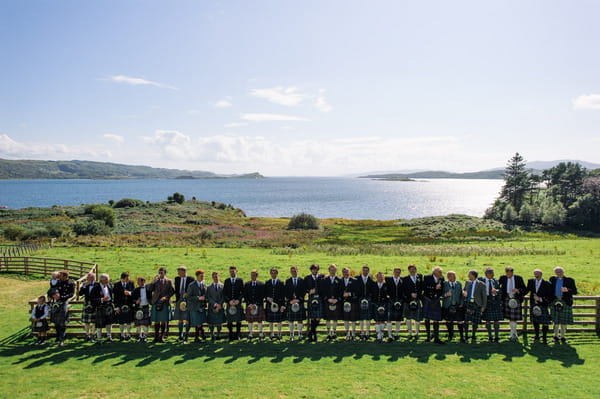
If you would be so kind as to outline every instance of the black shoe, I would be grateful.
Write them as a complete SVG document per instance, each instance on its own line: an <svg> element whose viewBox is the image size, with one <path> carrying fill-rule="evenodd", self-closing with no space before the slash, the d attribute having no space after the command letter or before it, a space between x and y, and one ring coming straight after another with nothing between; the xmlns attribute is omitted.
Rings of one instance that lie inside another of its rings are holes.
<svg viewBox="0 0 600 399"><path fill-rule="evenodd" d="M463 338L461 338L460 341L460 343L467 343L467 340Z"/></svg>
<svg viewBox="0 0 600 399"><path fill-rule="evenodd" d="M438 338L435 338L433 342L437 344L443 344L445 343Z"/></svg>
<svg viewBox="0 0 600 399"><path fill-rule="evenodd" d="M559 341L559 338L556 336L553 337L553 342L556 343L560 342Z"/></svg>
<svg viewBox="0 0 600 399"><path fill-rule="evenodd" d="M562 338L560 339L562 340L560 340L562 344L567 344L570 342L564 337Z"/></svg>
<svg viewBox="0 0 600 399"><path fill-rule="evenodd" d="M494 340L494 343L499 343L500 341L498 337L497 336Z"/></svg>

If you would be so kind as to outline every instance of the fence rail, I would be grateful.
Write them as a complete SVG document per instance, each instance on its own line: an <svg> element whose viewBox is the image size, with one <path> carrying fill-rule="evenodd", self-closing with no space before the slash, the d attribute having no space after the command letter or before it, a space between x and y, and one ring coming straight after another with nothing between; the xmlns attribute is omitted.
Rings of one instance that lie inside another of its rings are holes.
<svg viewBox="0 0 600 399"><path fill-rule="evenodd" d="M28 242L23 242L17 245L0 245L0 256L5 257L9 257L24 256L41 249L47 248L52 245L50 245L32 241L26 241Z"/></svg>

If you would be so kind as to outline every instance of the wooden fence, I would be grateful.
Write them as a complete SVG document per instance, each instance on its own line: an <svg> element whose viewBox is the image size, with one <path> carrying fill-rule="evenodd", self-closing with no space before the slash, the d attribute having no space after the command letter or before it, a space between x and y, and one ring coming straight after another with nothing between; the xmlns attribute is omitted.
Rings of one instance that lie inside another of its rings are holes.
<svg viewBox="0 0 600 399"><path fill-rule="evenodd" d="M37 242L23 242L17 245L0 245L0 256L5 257L9 257L24 256L30 254L30 253L40 249L46 248L50 245Z"/></svg>

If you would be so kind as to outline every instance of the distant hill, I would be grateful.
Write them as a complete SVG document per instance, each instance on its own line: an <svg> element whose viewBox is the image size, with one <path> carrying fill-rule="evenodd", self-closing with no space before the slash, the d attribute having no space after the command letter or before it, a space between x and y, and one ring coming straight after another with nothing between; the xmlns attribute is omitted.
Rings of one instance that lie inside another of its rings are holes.
<svg viewBox="0 0 600 399"><path fill-rule="evenodd" d="M103 162L83 161L75 160L69 161L10 160L0 159L0 179L145 179L158 178L175 179L179 178L196 179L227 178L264 178L260 173L254 173L235 175L220 175L212 172L159 168Z"/></svg>
<svg viewBox="0 0 600 399"><path fill-rule="evenodd" d="M539 170L543 170L551 168L557 165L562 162L566 163L569 162L574 163L578 163L587 169L591 170L600 168L600 164L597 164L585 161L577 160L555 160L553 161L535 161L527 163L527 167L532 169Z"/></svg>

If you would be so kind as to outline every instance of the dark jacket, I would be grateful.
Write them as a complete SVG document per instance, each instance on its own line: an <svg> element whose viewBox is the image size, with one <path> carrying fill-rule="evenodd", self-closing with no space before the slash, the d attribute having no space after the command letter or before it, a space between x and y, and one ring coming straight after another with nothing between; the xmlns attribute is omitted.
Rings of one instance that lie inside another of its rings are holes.
<svg viewBox="0 0 600 399"><path fill-rule="evenodd" d="M388 294L391 302L396 302L398 301L402 302L403 298L403 278L399 276L399 280L397 285L395 284L393 276L391 277L386 277L385 281L387 286Z"/></svg>
<svg viewBox="0 0 600 399"><path fill-rule="evenodd" d="M567 305L572 306L573 302L573 296L578 294L574 279L569 277L563 277L563 287L566 287L569 291L562 293L562 299ZM555 292L556 282L558 279L555 275L549 278L551 284L552 290L553 299L556 299Z"/></svg>
<svg viewBox="0 0 600 399"><path fill-rule="evenodd" d="M423 295L431 299L438 299L442 297L443 293L443 284L444 280L442 276L438 279L438 283L436 283L433 274L429 275L426 275L423 280L424 282L424 286ZM437 284L440 284L440 289L436 288Z"/></svg>
<svg viewBox="0 0 600 399"><path fill-rule="evenodd" d="M422 299L424 288L425 287L423 275L418 273L416 275L417 280L414 284L410 275L405 276L403 279L403 293L404 301L408 303L413 299L411 294L416 293L417 295L417 299Z"/></svg>
<svg viewBox="0 0 600 399"><path fill-rule="evenodd" d="M536 293L536 279L534 278L528 280L527 287L527 291L530 296L530 304L535 304L534 296L537 295L541 300L541 304L545 305L549 305L553 301L554 295L552 289L552 285L546 280L542 279L540 286Z"/></svg>
<svg viewBox="0 0 600 399"><path fill-rule="evenodd" d="M285 285L285 290L286 294L285 294L287 302L288 302L294 299L298 299L302 303L306 294L307 290L303 278L297 277L296 287L294 287L293 280L291 277L286 280Z"/></svg>
<svg viewBox="0 0 600 399"><path fill-rule="evenodd" d="M100 295L99 291L100 285L98 282L94 281L91 285L91 290L90 285L86 286L81 285L78 295L84 298L84 302L92 304L94 306L98 304L99 302Z"/></svg>
<svg viewBox="0 0 600 399"><path fill-rule="evenodd" d="M175 300L178 301L181 299L181 282L182 278L178 276L177 275L174 279ZM186 276L185 279L185 283L184 292L186 292L188 286L196 280L190 276Z"/></svg>
<svg viewBox="0 0 600 399"><path fill-rule="evenodd" d="M244 290L243 297L247 306L252 304L260 306L264 303L265 297L265 285L262 281L256 280L256 285L254 286L252 285L252 281L247 281L244 285Z"/></svg>
<svg viewBox="0 0 600 399"><path fill-rule="evenodd" d="M60 295L60 300L64 302L68 301L75 293L75 284L73 280L69 279L65 281L59 280L56 286L56 288L58 291Z"/></svg>
<svg viewBox="0 0 600 399"><path fill-rule="evenodd" d="M307 291L308 293L311 289L315 289L317 295L319 294L320 282L320 280L324 277L323 274L317 274L317 277L316 282L311 272L311 274L310 274L305 277L304 278L304 283Z"/></svg>
<svg viewBox="0 0 600 399"><path fill-rule="evenodd" d="M374 281L370 274L368 277L366 284L364 283L362 274L356 277L358 289L357 290L359 298L370 298L370 295L373 287Z"/></svg>
<svg viewBox="0 0 600 399"><path fill-rule="evenodd" d="M137 286L132 292L131 298L135 308L141 307L141 303L140 305L137 304L137 300L141 298L141 287ZM151 302L151 296L152 296L151 292L146 289L146 295L149 305Z"/></svg>
<svg viewBox="0 0 600 399"><path fill-rule="evenodd" d="M381 304L385 303L389 301L388 288L386 283L384 281L381 288L379 288L378 283L375 281L373 285L371 287L370 297L372 302L374 303Z"/></svg>
<svg viewBox="0 0 600 399"><path fill-rule="evenodd" d="M518 275L514 274L514 287L520 291L517 293L515 293L514 298L522 301L527 291L527 288L522 277ZM505 300L508 296L507 289L508 279L506 275L500 277L499 281L502 294L502 299Z"/></svg>
<svg viewBox="0 0 600 399"><path fill-rule="evenodd" d="M336 276L332 284L330 276L325 276L320 282L320 286L319 291L321 296L326 300L331 299L335 299L340 300L342 296L343 290L342 282L340 278Z"/></svg>
<svg viewBox="0 0 600 399"><path fill-rule="evenodd" d="M274 302L281 306L285 304L285 285L283 281L277 278L274 285L272 281L274 280L270 279L265 282L265 298L272 298Z"/></svg>
<svg viewBox="0 0 600 399"><path fill-rule="evenodd" d="M224 283L224 291L223 291L225 302L229 303L232 300L237 300L242 301L244 292L244 283L242 278L236 276L235 284L232 283L232 277L226 279Z"/></svg>
<svg viewBox="0 0 600 399"><path fill-rule="evenodd" d="M344 278L342 276L341 281L341 287L342 289L341 296L343 300L356 303L358 302L359 296L360 288L356 279L357 278L349 277L348 281L348 285L346 286ZM348 296L344 296L344 293L350 294Z"/></svg>
<svg viewBox="0 0 600 399"><path fill-rule="evenodd" d="M124 289L121 280L113 285L114 304L117 308L124 305L131 306L133 302L132 296L127 296L123 293L126 290L132 293L135 288L134 283L130 281L126 283L126 288Z"/></svg>

